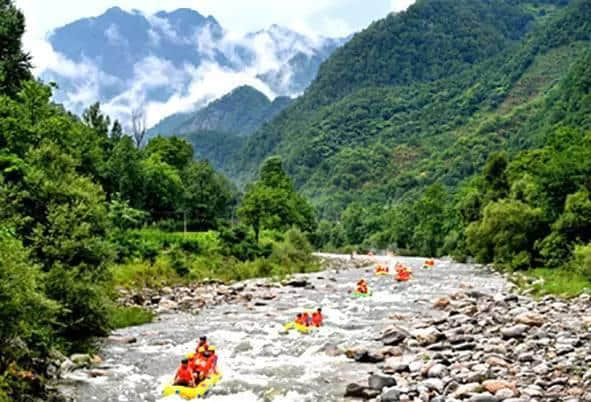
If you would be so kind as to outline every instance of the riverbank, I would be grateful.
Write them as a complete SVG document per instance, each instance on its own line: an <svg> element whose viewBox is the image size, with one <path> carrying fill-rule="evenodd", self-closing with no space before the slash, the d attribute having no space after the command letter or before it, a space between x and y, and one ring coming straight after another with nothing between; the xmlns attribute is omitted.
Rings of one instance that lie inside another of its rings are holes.
<svg viewBox="0 0 591 402"><path fill-rule="evenodd" d="M364 399L378 398L381 402L408 401L418 398L423 401L446 401L467 400L475 402L556 400L554 401L591 401L591 351L589 326L591 326L591 297L587 294L566 302L551 296L538 300L510 293L487 294L475 289L467 289L435 300L427 317L397 317L396 323L385 329L379 336L383 347L375 350L353 349L346 351L349 356L359 362L374 363L366 368L375 373L369 376L368 383L347 385L346 396Z"/></svg>

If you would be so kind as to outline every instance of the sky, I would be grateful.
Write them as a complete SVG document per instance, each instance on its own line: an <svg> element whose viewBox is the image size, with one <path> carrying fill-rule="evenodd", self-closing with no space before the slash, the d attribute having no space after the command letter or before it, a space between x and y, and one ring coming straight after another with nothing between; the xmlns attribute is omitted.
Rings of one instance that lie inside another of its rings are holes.
<svg viewBox="0 0 591 402"><path fill-rule="evenodd" d="M75 110L80 105L87 105L100 99L106 111L122 120L124 111L118 109L115 102L105 104L98 94L102 82L106 79L104 74L93 65L88 63L76 64L54 51L47 39L51 31L79 19L101 15L109 8L117 6L127 11L138 10L145 15L152 15L159 11L170 11L180 8L191 8L206 16L213 16L225 30L228 37L240 38L246 33L265 29L274 24L289 28L311 37L345 37L366 27L373 21L384 18L390 13L406 10L416 0L169 0L12 0L25 14L27 30L23 39L24 47L33 57L34 74L39 75L45 71L52 70L77 80L76 90L70 91L65 106ZM137 94L147 92L146 83L152 82L156 70L166 77L187 74L191 76L188 96L177 94L164 103L151 103L146 106L149 116L149 123L153 124L169 114L179 111L189 110L203 99L211 100L223 95L238 85L251 85L271 97L275 95L267 92L257 77L258 71L234 74L210 65L202 66L195 71L177 71L173 73L159 70L151 64L148 78L135 76L130 85L130 90L122 94L122 99L144 99ZM160 65L166 65L166 60L158 60ZM257 56L266 55L267 51L259 52Z"/></svg>
<svg viewBox="0 0 591 402"><path fill-rule="evenodd" d="M240 34L266 28L273 24L281 25L303 33L336 37L343 37L367 27L372 21L385 17L390 11L400 11L406 9L414 0L239 0L95 0L88 1L72 0L15 0L16 5L25 13L27 21L27 32L24 39L25 48L32 52L37 61L36 65L45 64L43 58L48 56L48 50L44 48L44 39L51 30L81 18L99 15L109 8L115 6L128 10L137 9L147 14L152 14L161 10L169 11L179 8L192 8L204 15L213 15L225 29Z"/></svg>

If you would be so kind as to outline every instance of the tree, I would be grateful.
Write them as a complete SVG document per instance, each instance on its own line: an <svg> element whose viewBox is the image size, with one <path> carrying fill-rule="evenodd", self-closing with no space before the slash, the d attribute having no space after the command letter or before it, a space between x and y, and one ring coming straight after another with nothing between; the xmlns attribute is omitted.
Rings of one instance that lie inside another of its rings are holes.
<svg viewBox="0 0 591 402"><path fill-rule="evenodd" d="M109 134L110 119L107 115L103 114L100 108L100 103L96 102L83 112L82 119L86 125L95 130L98 136L102 138L108 138Z"/></svg>
<svg viewBox="0 0 591 402"><path fill-rule="evenodd" d="M162 160L179 171L181 171L194 159L194 151L192 146L187 140L177 137L163 137L159 136L150 140L144 150L144 151L148 156L158 154Z"/></svg>
<svg viewBox="0 0 591 402"><path fill-rule="evenodd" d="M266 160L260 170L259 180L249 185L238 212L239 216L254 229L257 242L262 228L285 230L294 225L305 231L315 231L316 223L313 209L309 204L307 200L296 193L291 181L283 169L281 159L277 157L273 157Z"/></svg>
<svg viewBox="0 0 591 402"><path fill-rule="evenodd" d="M22 51L22 37L25 31L25 20L21 11L16 8L11 0L0 0L0 94L4 94L13 97L19 92L21 85L24 81L32 79L31 68L31 59L30 55Z"/></svg>
<svg viewBox="0 0 591 402"><path fill-rule="evenodd" d="M138 149L142 146L146 132L147 128L146 116L145 111L143 107L139 107L132 110L131 114L132 130L133 137L135 141L136 146Z"/></svg>
<svg viewBox="0 0 591 402"><path fill-rule="evenodd" d="M230 207L234 197L231 185L224 177L215 172L208 162L192 162L182 171L183 189L182 211L187 214L187 218L195 229L205 230L215 228L217 223L217 219L229 217Z"/></svg>

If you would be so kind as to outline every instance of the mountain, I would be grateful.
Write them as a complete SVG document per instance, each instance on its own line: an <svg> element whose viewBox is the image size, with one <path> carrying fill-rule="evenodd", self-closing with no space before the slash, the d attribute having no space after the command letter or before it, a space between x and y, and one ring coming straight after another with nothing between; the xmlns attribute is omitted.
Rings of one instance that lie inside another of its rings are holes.
<svg viewBox="0 0 591 402"><path fill-rule="evenodd" d="M253 134L224 169L242 183L252 178L261 162L270 155L281 155L298 188L313 199L322 216L337 219L348 205L356 201L364 205L391 205L404 199L416 197L430 184L441 183L452 189L481 169L490 153L505 149L514 152L541 144L551 128L585 112L565 113L562 98L565 76L585 57L591 38L590 0L488 0L420 0L405 12L391 15L373 24L336 51L321 67L317 77L307 91L274 120ZM589 109L588 101L570 101L574 109Z"/></svg>
<svg viewBox="0 0 591 402"><path fill-rule="evenodd" d="M292 99L288 97L278 97L272 101L259 91L249 86L241 86L199 110L195 112L178 113L167 117L148 131L148 136L162 135L166 136L175 135L180 135L202 131L214 131L230 133L239 136L248 136L271 120L291 103Z"/></svg>
<svg viewBox="0 0 591 402"><path fill-rule="evenodd" d="M321 63L347 39L312 38L275 25L267 29L239 37L229 34L212 15L207 17L190 8L148 15L115 7L96 17L78 20L55 30L47 38L59 61L41 73L42 79L57 82L59 89L54 98L77 114L99 99L107 113L127 123L131 109L143 107L148 115L148 124L152 125L166 116L181 111L195 111L201 106L242 85L254 86L268 97L294 96L302 93L314 78Z"/></svg>
<svg viewBox="0 0 591 402"><path fill-rule="evenodd" d="M219 99L212 102L204 108L192 113L180 113L165 118L148 132L149 137L160 135L168 136L176 135L187 139L193 144L197 158L209 160L216 168L220 168L229 163L228 157L244 145L247 137L283 111L293 100L288 97L278 97L271 101L264 94L249 86L241 86Z"/></svg>

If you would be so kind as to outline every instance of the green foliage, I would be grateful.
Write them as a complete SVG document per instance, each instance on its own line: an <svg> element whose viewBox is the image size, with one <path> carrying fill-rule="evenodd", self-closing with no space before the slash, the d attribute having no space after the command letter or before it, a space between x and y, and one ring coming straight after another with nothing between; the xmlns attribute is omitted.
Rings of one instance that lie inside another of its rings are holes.
<svg viewBox="0 0 591 402"><path fill-rule="evenodd" d="M110 324L112 328L117 329L146 324L152 322L154 315L150 310L138 307L114 307L110 312Z"/></svg>
<svg viewBox="0 0 591 402"><path fill-rule="evenodd" d="M58 305L45 296L43 284L43 276L38 266L32 263L29 254L20 241L16 240L8 231L0 228L0 353L7 347L7 342L16 337L29 342L39 349L47 347L51 334L50 324L58 311Z"/></svg>
<svg viewBox="0 0 591 402"><path fill-rule="evenodd" d="M21 43L22 37L25 31L25 24L24 17L21 11L16 8L11 0L0 0L0 94L14 96L19 91L21 83L32 78L31 71L31 59L29 54L23 52Z"/></svg>
<svg viewBox="0 0 591 402"><path fill-rule="evenodd" d="M238 211L239 216L247 224L253 227L257 243L261 229L273 229L284 230L294 225L305 231L312 232L315 228L315 220L313 208L308 203L306 199L295 192L292 182L283 170L281 159L277 157L270 157L261 167L259 180L248 187Z"/></svg>
<svg viewBox="0 0 591 402"><path fill-rule="evenodd" d="M585 245L580 245L576 246L574 252L574 256L572 264L574 271L583 276L587 279L587 281L591 282L591 243Z"/></svg>

